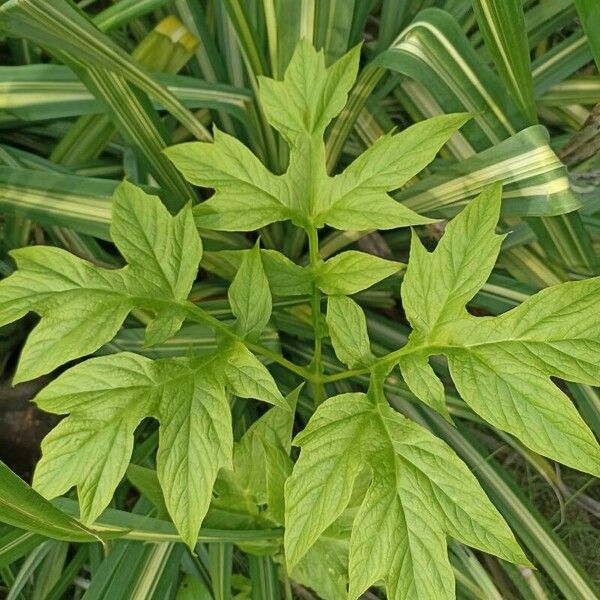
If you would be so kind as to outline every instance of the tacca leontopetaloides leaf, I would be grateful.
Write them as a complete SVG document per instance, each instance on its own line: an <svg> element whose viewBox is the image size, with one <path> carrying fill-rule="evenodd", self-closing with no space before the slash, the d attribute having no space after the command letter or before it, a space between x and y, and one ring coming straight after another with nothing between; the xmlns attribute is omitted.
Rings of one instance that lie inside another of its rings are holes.
<svg viewBox="0 0 600 600"><path fill-rule="evenodd" d="M399 362L407 383L414 393L426 402L440 410L442 389L426 361L430 355L443 354L448 357L451 376L461 396L473 410L489 423L514 435L534 451L577 469L600 476L600 447L568 397L550 379L554 377L590 385L600 385L600 320L597 313L600 300L600 277L566 283L546 289L531 297L519 306L497 317L474 317L467 312L465 306L486 281L495 263L503 237L494 233L500 210L500 185L494 185L487 189L451 222L434 252L427 252L417 237L413 236L410 259L402 287L402 298L405 311L414 330Z"/></svg>
<svg viewBox="0 0 600 600"><path fill-rule="evenodd" d="M159 447L157 457L157 474L163 490L166 506L184 541L193 548L199 528L211 500L213 485L220 468L231 468L233 438L227 392L246 398L257 398L277 406L286 413L290 410L267 369L242 346L234 343L200 359L173 359L155 360L129 353L93 358L72 368L60 376L39 393L35 400L39 407L48 412L70 415L47 435L42 444L42 457L36 468L33 486L46 497L53 498L77 486L83 523L92 523L107 506L128 465L133 447L133 433L142 419L151 415L159 421Z"/></svg>
<svg viewBox="0 0 600 600"><path fill-rule="evenodd" d="M213 484L219 470L231 464L232 443L231 418L227 393L261 400L290 410L267 368L239 341L223 341L214 353L202 358L153 360L133 354L123 353L87 360L62 374L37 395L36 402L44 411L69 415L44 439L33 486L47 498L54 498L77 486L82 522L91 524L107 506L127 467L133 447L133 433L142 419L151 416L159 421L158 477L164 492L166 506L183 539L193 547L211 498ZM114 241L129 265L117 270L99 268L64 251L42 246L14 251L19 270L0 283L0 319L7 324L32 310L42 317L24 347L17 378L22 380L47 372L70 359L90 353L112 338L131 308L141 307L155 311L156 317L147 330L147 341L157 341L176 332L186 314L186 302L201 256L201 244L188 206L173 218L158 199L126 183L120 186L115 195L111 232ZM231 292L237 320L234 326L243 335L262 329L270 315L270 294L266 279L260 284L260 254L257 249L248 255L249 265L242 268ZM252 290L244 271L252 270ZM260 306L252 308L252 303L259 298Z"/></svg>
<svg viewBox="0 0 600 600"><path fill-rule="evenodd" d="M262 265L270 290L275 296L310 295L313 284L326 294L353 294L368 288L395 273L405 268L406 265L400 262L388 260L366 253L353 250L342 252L318 265L314 270L309 266L299 266L277 251L264 249L260 251ZM240 272L242 264L249 260L246 256L254 250L229 251L209 252L209 261L215 257L221 265L225 264L224 275L233 270Z"/></svg>
<svg viewBox="0 0 600 600"><path fill-rule="evenodd" d="M375 358L371 351L365 314L359 305L353 299L340 295L336 295L328 297L326 319L332 344L336 355L339 360L350 368L364 367L372 364Z"/></svg>
<svg viewBox="0 0 600 600"><path fill-rule="evenodd" d="M236 325L237 332L243 337L257 338L266 325L271 315L272 307L272 299L269 285L262 262L261 253L257 242L252 250L244 255L239 269L228 291L229 302L233 313L237 320Z"/></svg>
<svg viewBox="0 0 600 600"><path fill-rule="evenodd" d="M316 51L308 41L302 41L297 47L282 82L260 77L259 97L269 123L282 134L290 148L289 170L283 175L274 175L238 140L217 130L212 143L183 143L164 151L190 183L215 189L216 195L194 208L197 226L228 231L251 231L273 222L290 219L297 225L307 228L329 225L341 230L388 229L431 222L392 199L387 193L402 186L431 162L441 147L468 120L468 115L456 114L437 117L417 124L400 133L383 136L340 174L332 178L326 173L323 133L329 123L342 109L357 72L360 47L356 47L327 69L323 54Z"/></svg>
<svg viewBox="0 0 600 600"><path fill-rule="evenodd" d="M15 250L11 252L19 270L0 283L0 324L5 324L20 318L30 311L38 313L41 319L30 335L23 349L14 382L22 381L42 375L68 361L93 352L112 339L131 310L135 308L145 308L155 313L156 317L147 328L146 343L157 343L171 336L180 328L185 312L176 304L186 300L196 275L202 251L201 242L194 224L190 207L185 207L175 218L170 215L158 197L147 195L140 189L124 181L115 192L110 236L129 264L121 269L100 268L61 249L47 246L34 246Z"/></svg>
<svg viewBox="0 0 600 600"><path fill-rule="evenodd" d="M129 352L91 359L74 367L60 376L39 393L35 401L44 411L68 415L47 435L42 444L42 457L36 468L33 486L48 499L58 496L77 486L82 522L91 524L110 503L115 489L125 473L132 453L134 430L143 418L153 415L159 422L159 448L157 456L157 471L168 511L185 542L192 548L195 544L199 528L210 501L213 483L220 468L230 466L233 440L229 405L223 384L215 374L215 365L195 365L188 360L168 359L158 362Z"/></svg>
<svg viewBox="0 0 600 600"><path fill-rule="evenodd" d="M304 430L296 437L294 443L302 448L300 456L286 485L286 515L285 548L288 565L291 570L348 505L356 478L368 467L373 476L353 525L349 549L350 598L354 599L380 580L385 582L389 598L396 600L454 599L453 575L447 555L446 540L449 536L471 546L519 564L528 564L506 523L488 499L467 467L444 442L419 425L410 421L382 402L375 402L365 394L355 393L337 396L328 400L319 407Z"/></svg>

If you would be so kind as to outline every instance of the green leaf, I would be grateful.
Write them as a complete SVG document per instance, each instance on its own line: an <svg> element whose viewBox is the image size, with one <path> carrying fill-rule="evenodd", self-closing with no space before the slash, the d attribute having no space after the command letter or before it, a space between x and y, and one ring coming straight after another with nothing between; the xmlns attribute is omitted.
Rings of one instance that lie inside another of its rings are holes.
<svg viewBox="0 0 600 600"><path fill-rule="evenodd" d="M282 133L289 147L289 162L286 174L276 175L269 171L250 150L234 138L216 130L214 143L191 142L169 148L165 152L187 179L194 184L216 189L215 195L193 209L198 227L231 231L254 230L274 222L290 219L295 224L306 229L328 225L344 230L367 229L374 227L387 229L432 222L393 200L387 193L403 185L429 163L448 139L468 118L464 115L450 115L416 125L400 134L385 136L347 168L342 174L331 178L327 173L323 133L330 120L342 110L357 71L359 46L352 50L326 70L322 54L316 52L308 41L302 41L293 56L282 83L262 77L260 81L260 97L268 121Z"/></svg>
<svg viewBox="0 0 600 600"><path fill-rule="evenodd" d="M437 324L466 314L465 305L485 283L495 263L503 237L494 234L500 210L501 188L498 184L489 187L467 206L459 216L451 221L435 251L431 254L426 251L417 236L413 234L409 262L402 286L402 298L404 310L414 330L425 337Z"/></svg>
<svg viewBox="0 0 600 600"><path fill-rule="evenodd" d="M42 410L58 414L72 413L47 435L42 444L42 455L35 472L33 486L49 498L62 495L74 485L78 486L81 508L81 519L90 524L110 502L114 490L125 472L133 446L133 432L143 417L148 414L156 399L153 394L157 378L152 361L136 355L124 353L117 355L92 359L71 369L59 377L38 394L35 401Z"/></svg>
<svg viewBox="0 0 600 600"><path fill-rule="evenodd" d="M49 502L30 487L0 460L0 521L28 531L32 531L45 536L68 541L96 541L100 539L98 535L84 526Z"/></svg>
<svg viewBox="0 0 600 600"><path fill-rule="evenodd" d="M279 82L265 77L259 77L259 97L266 116L270 124L282 134L288 142L293 142L297 134L304 133L322 135L329 122L341 111L346 102L347 95L356 78L360 53L360 46L356 46L330 67L325 69L325 60L322 52L317 52L309 41L304 39L299 42L291 59L283 81Z"/></svg>
<svg viewBox="0 0 600 600"><path fill-rule="evenodd" d="M535 295L516 308L498 317L461 319L442 327L436 337L444 340L443 353L448 356L451 375L460 394L476 413L493 425L513 434L532 450L570 466L600 476L600 448L592 433L577 412L572 402L549 378L554 377L591 385L600 385L600 369L597 358L600 348L600 324L597 317L597 307L600 300L600 277L586 280L562 284L545 290ZM495 390L493 401L481 394L481 388Z"/></svg>
<svg viewBox="0 0 600 600"><path fill-rule="evenodd" d="M374 357L371 351L367 328L366 318L362 309L355 301L345 296L329 296L327 303L327 314L326 319L331 339L337 358L350 368L364 367L373 363Z"/></svg>
<svg viewBox="0 0 600 600"><path fill-rule="evenodd" d="M194 224L189 206L174 217L170 216L157 197L150 196L134 185L124 182L115 191L113 205L113 219L111 225L111 237L123 256L128 262L131 275L147 294L159 299L166 298L177 300L186 300L195 279L202 254L202 245ZM146 339L147 345L159 343L170 337L179 330L184 319L183 312L173 307L165 311L161 311L156 322L150 324Z"/></svg>
<svg viewBox="0 0 600 600"><path fill-rule="evenodd" d="M286 484L285 494L286 510L285 535L285 552L287 565L291 571L328 526L341 514L348 504L352 493L353 484L363 468L361 456L364 452L365 433L369 430L368 419L371 403L363 394L348 394L327 400L314 414L308 426L294 439L294 445L301 445L312 430L330 431L330 435L324 438L320 449L313 451L302 451ZM326 410L335 405L335 410Z"/></svg>
<svg viewBox="0 0 600 600"><path fill-rule="evenodd" d="M185 301L193 283L202 250L189 207L184 208L175 218L170 215L157 197L148 195L128 183L123 183L116 189L111 234L115 243L129 263L125 268L112 270L97 267L61 249L41 246L19 249L11 252L19 269L14 274L0 282L0 323L5 324L19 319L30 311L38 313L42 318L30 335L23 349L14 382L30 379L49 372L68 361L95 351L114 337L128 313L135 308L145 308L153 311L159 320L151 325L146 342L161 342L180 328L184 315L177 306Z"/></svg>
<svg viewBox="0 0 600 600"><path fill-rule="evenodd" d="M157 473L163 490L168 511L182 538L191 549L196 545L199 529L210 504L213 486L218 472L222 467L228 468L231 464L233 438L229 405L223 386L216 379L208 366L192 369L187 365L182 368L173 364L166 364L164 377L169 377L170 381L163 386L163 396L159 405L157 417L160 423L159 436L159 448L157 454Z"/></svg>
<svg viewBox="0 0 600 600"><path fill-rule="evenodd" d="M63 494L77 485L82 521L90 525L111 501L113 493L127 469L133 446L133 434L140 421L147 416L154 416L160 422L157 470L168 511L183 539L191 548L195 545L199 528L210 502L213 483L220 468L231 465L232 437L230 412L223 384L218 381L210 356L200 363L177 359L154 361L128 352L91 359L74 367L60 376L39 393L35 400L41 409L58 414L69 414L42 442L42 457L36 468L33 486L49 499Z"/></svg>
<svg viewBox="0 0 600 600"><path fill-rule="evenodd" d="M164 150L167 156L192 184L215 188L216 192L214 196L194 208L194 217L198 227L228 231L245 231L254 230L273 222L289 218L289 211L281 204L280 199L285 192L281 179L270 172L249 149L235 138L214 128L214 143L192 142L178 145Z"/></svg>
<svg viewBox="0 0 600 600"><path fill-rule="evenodd" d="M537 117L533 91L533 83L527 32L525 24L523 4L520 0L505 0L499 3L490 2L486 0L474 0L473 6L479 27L484 38L486 46L492 57L495 65L512 98L521 111L528 124L532 125L537 122Z"/></svg>
<svg viewBox="0 0 600 600"><path fill-rule="evenodd" d="M390 598L454 598L453 576L446 550L446 536L524 566L528 563L505 522L487 498L472 473L446 444L419 425L408 420L383 403L374 403L365 394L344 394L328 400L317 409L306 429L297 436L294 443L302 447L300 457L286 486L286 519L285 548L288 565L291 569L347 506L355 479L367 466L371 469L372 479L353 525L350 546L350 598L355 598L380 580L384 580Z"/></svg>
<svg viewBox="0 0 600 600"><path fill-rule="evenodd" d="M426 224L434 221L418 215L390 197L387 192L400 188L433 160L440 149L457 130L469 120L470 114L451 114L430 119L416 124L397 134L387 134L379 139L340 174L333 179L329 207L315 218L317 226L327 225L342 230L390 229L410 225Z"/></svg>
<svg viewBox="0 0 600 600"><path fill-rule="evenodd" d="M224 374L227 386L232 394L241 398L255 398L284 408L288 407L272 376L265 366L240 342L235 342L226 352L226 364L224 368Z"/></svg>
<svg viewBox="0 0 600 600"><path fill-rule="evenodd" d="M261 257L263 266L272 294L276 296L284 296L307 295L311 293L314 278L310 269L296 264L279 251L268 249L261 249ZM217 264L224 260L232 269L235 274L240 267L243 259L251 250L223 250L216 252L205 252L203 256L203 267L205 258L209 264L205 267L211 271L210 265ZM222 273L214 269L217 274ZM228 271L225 276L230 277Z"/></svg>
<svg viewBox="0 0 600 600"><path fill-rule="evenodd" d="M429 363L427 355L415 352L402 357L399 364L404 381L411 392L429 406L446 418L446 420L451 421L447 406L446 406L444 386L435 373Z"/></svg>
<svg viewBox="0 0 600 600"><path fill-rule="evenodd" d="M215 486L219 494L213 505L228 510L247 511L249 515L259 516L258 506L268 504L268 510L265 515L279 523L283 524L283 483L291 471L292 462L289 457L295 408L300 387L285 398L284 405L273 407L253 423L234 446L233 455L233 468L222 471Z"/></svg>
<svg viewBox="0 0 600 600"><path fill-rule="evenodd" d="M233 313L237 319L235 327L238 333L244 337L257 338L268 322L272 311L272 299L268 281L262 263L261 254L258 242L251 251L244 256L240 267L228 291L229 302Z"/></svg>
<svg viewBox="0 0 600 600"><path fill-rule="evenodd" d="M414 329L407 346L398 352L397 359L408 385L417 396L438 410L442 410L442 387L435 383L427 359L430 355L443 354L448 358L451 376L460 394L470 407L490 424L514 435L534 451L573 467L596 475L600 473L600 447L568 397L550 379L555 377L590 385L600 385L600 369L597 358L600 347L600 322L597 317L597 307L600 300L600 277L566 283L545 290L529 298L519 306L497 317L473 317L467 313L465 305L484 284L495 262L502 240L494 231L499 212L500 188L496 185L484 192L451 222L434 252L427 253L417 238L413 237L409 264L402 288L402 298L406 313Z"/></svg>
<svg viewBox="0 0 600 600"><path fill-rule="evenodd" d="M335 256L320 265L316 273L316 284L325 293L329 295L339 295L354 294L367 288L397 272L406 266L402 263L388 260L369 254L357 251L346 251Z"/></svg>

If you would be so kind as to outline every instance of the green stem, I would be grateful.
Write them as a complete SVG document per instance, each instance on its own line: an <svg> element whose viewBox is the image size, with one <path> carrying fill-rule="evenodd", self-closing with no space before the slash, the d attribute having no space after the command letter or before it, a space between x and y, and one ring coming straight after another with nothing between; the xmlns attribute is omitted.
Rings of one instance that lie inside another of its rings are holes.
<svg viewBox="0 0 600 600"><path fill-rule="evenodd" d="M226 324L209 314L192 302L187 301L184 305L188 318L195 322L203 324L231 339L245 344L248 349L282 366L312 384L315 404L317 406L323 401L323 385L355 377L366 375L376 367L380 369L387 367L391 368L403 355L418 350L418 346L408 344L399 349L377 359L370 368L348 370L328 375L323 374L322 367L321 304L321 292L315 285L311 297L312 322L315 334L314 353L312 360L307 367L295 364L281 355L260 344L245 340ZM308 230L310 265L314 268L318 267L320 260L318 249L318 238L317 229Z"/></svg>
<svg viewBox="0 0 600 600"><path fill-rule="evenodd" d="M329 375L323 375L321 379L321 383L325 384L340 381L345 379L367 375L370 373L370 369L366 368L356 369L343 371Z"/></svg>
<svg viewBox="0 0 600 600"><path fill-rule="evenodd" d="M368 368L355 369L343 371L329 375L322 375L319 379L320 383L325 384L339 381L354 377L358 377L366 375L376 370L383 372L391 369L399 361L402 356L423 348L422 346L407 344L401 348L376 359L372 365Z"/></svg>
<svg viewBox="0 0 600 600"><path fill-rule="evenodd" d="M311 298L311 303L312 321L315 339L314 346L314 355L309 367L312 371L312 382L315 407L319 405L323 400L322 346L321 325L321 291L314 282ZM311 226L307 231L309 246L309 255L310 267L315 273L321 261L318 248L319 244L317 228Z"/></svg>
<svg viewBox="0 0 600 600"><path fill-rule="evenodd" d="M277 363L308 381L313 381L313 373L308 369L292 362L281 355L257 343L248 342L241 337L232 329L193 303L188 301L185 305L188 317L193 321L204 324L210 327L215 331L220 333L231 339L244 343L248 349L269 359Z"/></svg>

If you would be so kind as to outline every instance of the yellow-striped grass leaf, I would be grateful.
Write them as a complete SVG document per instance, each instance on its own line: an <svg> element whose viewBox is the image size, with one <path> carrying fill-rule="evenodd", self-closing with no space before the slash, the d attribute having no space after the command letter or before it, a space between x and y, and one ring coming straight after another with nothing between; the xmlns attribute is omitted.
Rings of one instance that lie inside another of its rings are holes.
<svg viewBox="0 0 600 600"><path fill-rule="evenodd" d="M155 98L200 140L207 137L207 131L188 110L167 90L161 85L140 65L129 55L96 27L83 13L64 0L9 0L0 7L0 30L9 36L25 38L53 50L70 53L87 65L111 70L123 77Z"/></svg>
<svg viewBox="0 0 600 600"><path fill-rule="evenodd" d="M534 126L524 130L492 147L446 168L435 174L396 194L395 198L413 210L428 213L450 209L454 211L472 198L486 186L495 181L503 181L503 200L502 209L504 214L537 216L562 214L578 208L581 204L570 191L566 170L548 144L549 140L546 129L541 126Z"/></svg>
<svg viewBox="0 0 600 600"><path fill-rule="evenodd" d="M474 0L473 5L477 20L487 48L491 55L497 70L501 78L529 126L537 123L537 117L533 95L533 86L528 44L525 25L522 0L505 0L498 2L491 0Z"/></svg>

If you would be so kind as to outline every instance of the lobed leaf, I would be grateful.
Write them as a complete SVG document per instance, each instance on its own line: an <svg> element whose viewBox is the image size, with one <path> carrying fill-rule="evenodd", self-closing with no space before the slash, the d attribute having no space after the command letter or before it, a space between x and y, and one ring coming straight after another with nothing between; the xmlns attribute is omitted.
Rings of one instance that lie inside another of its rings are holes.
<svg viewBox="0 0 600 600"><path fill-rule="evenodd" d="M265 77L259 77L259 97L268 122L283 135L288 142L293 142L298 133L318 134L322 135L327 125L344 107L348 93L356 78L360 54L360 45L356 46L330 67L326 68L323 53L316 51L311 42L305 39L299 42L291 59L283 81L279 82Z"/></svg>
<svg viewBox="0 0 600 600"><path fill-rule="evenodd" d="M434 253L428 253L414 233L412 239L410 257L402 287L402 298L404 310L414 330L422 335L427 335L437 324L466 314L465 305L483 285L488 278L498 256L503 237L494 234L500 210L501 188L498 183L489 187L467 206L459 216L450 222Z"/></svg>
<svg viewBox="0 0 600 600"><path fill-rule="evenodd" d="M453 576L446 550L446 537L452 536L464 543L519 564L528 564L507 525L488 499L471 472L446 444L421 426L406 419L383 403L375 403L363 393L339 395L328 400L317 409L305 430L296 437L295 443L302 448L300 457L286 486L286 529L284 543L288 565L291 569L347 506L355 479L367 466L371 471L372 479L353 525L350 543L350 579L349 598L357 598L369 587L381 580L385 581L388 595L395 598L454 598Z"/></svg>
<svg viewBox="0 0 600 600"><path fill-rule="evenodd" d="M173 218L157 197L148 195L131 184L122 183L115 192L111 233L115 243L130 264L120 269L107 269L99 267L57 248L37 246L12 251L18 270L0 283L0 324L11 323L33 310L42 318L30 335L23 349L15 377L15 383L40 376L71 360L95 351L114 337L128 313L135 308L144 308L153 312L157 319L150 326L146 341L154 343L164 340L179 329L183 320L182 303L187 300L203 250L188 206Z"/></svg>
<svg viewBox="0 0 600 600"><path fill-rule="evenodd" d="M402 288L403 304L414 331L405 350L399 352L398 359L407 384L417 396L442 413L442 388L427 363L428 355L443 354L448 358L451 376L460 394L473 410L489 423L514 435L534 451L573 467L596 475L600 474L600 449L593 435L567 396L551 380L551 376L591 385L600 385L600 369L597 358L600 347L600 322L597 317L597 307L600 300L600 277L566 283L547 289L531 297L519 306L497 317L475 317L468 314L464 306L486 281L497 257L502 238L494 233L500 206L500 186L491 186L452 221L434 252L429 254L413 236L410 261Z"/></svg>
<svg viewBox="0 0 600 600"><path fill-rule="evenodd" d="M419 215L391 198L387 193L402 186L429 164L443 145L470 117L464 114L444 115L415 125L400 133L383 136L339 175L331 178L327 172L323 134L328 124L343 108L356 75L360 48L356 47L326 70L323 56L304 40L297 47L282 82L260 77L259 97L267 119L284 137L289 147L289 164L285 175L276 175L270 172L249 149L231 136L216 130L214 143L193 142L178 145L164 151L190 183L216 189L215 195L193 209L198 227L230 231L251 231L277 221L288 220L306 229L328 225L343 230L389 229L404 226L431 223L431 219Z"/></svg>
<svg viewBox="0 0 600 600"><path fill-rule="evenodd" d="M387 192L400 188L430 163L441 148L456 131L469 120L470 115L457 113L435 117L416 124L397 134L388 134L380 138L341 173L333 178L327 209L316 217L317 226L327 225L342 230L390 229L410 225L428 224L435 221L418 215L389 196Z"/></svg>
<svg viewBox="0 0 600 600"><path fill-rule="evenodd" d="M162 397L157 409L157 417L160 423L159 434L159 446L157 454L157 473L165 498L167 509L182 538L191 549L195 547L200 526L208 510L212 496L212 491L219 469L231 467L233 438L229 404L223 384L214 377L215 366L210 367L205 363L200 368L196 367L175 365L173 361L163 365L164 377L169 376L162 388Z"/></svg>
<svg viewBox="0 0 600 600"><path fill-rule="evenodd" d="M249 149L235 138L215 128L214 133L214 143L192 142L177 145L163 150L167 156L190 182L196 185L213 188L217 191L213 197L194 208L194 217L197 226L202 228L229 231L248 231L257 229L273 222L289 218L289 211L281 204L280 199L284 193L284 187L281 178L272 174Z"/></svg>
<svg viewBox="0 0 600 600"><path fill-rule="evenodd" d="M64 494L73 486L77 487L81 510L81 519L86 524L93 523L109 503L128 466L133 447L133 433L142 419L151 416L159 420L159 446L157 456L157 472L167 509L183 540L192 548L196 545L198 531L211 502L213 485L221 468L231 469L233 441L230 410L226 390L241 397L251 397L275 403L287 414L286 423L291 423L293 415L267 370L246 351L237 346L236 352L224 357L222 349L201 359L176 359L152 360L129 352L91 359L72 368L60 376L39 393L35 400L39 407L48 412L68 415L42 442L42 458L35 471L33 487L48 499ZM224 369L220 366L225 358L228 362Z"/></svg>

